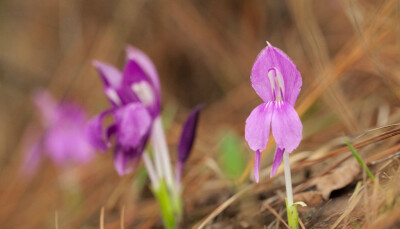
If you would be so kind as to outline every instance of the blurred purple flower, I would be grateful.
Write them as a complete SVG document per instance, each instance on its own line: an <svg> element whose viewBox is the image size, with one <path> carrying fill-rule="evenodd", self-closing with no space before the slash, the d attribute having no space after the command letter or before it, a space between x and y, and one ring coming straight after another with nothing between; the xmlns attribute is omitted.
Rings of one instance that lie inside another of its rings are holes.
<svg viewBox="0 0 400 229"><path fill-rule="evenodd" d="M177 182L179 182L181 175L182 169L184 164L187 160L190 154L195 138L198 120L200 112L200 111L203 107L203 105L198 105L192 110L184 124L182 131L181 136L178 147L178 159L176 175L177 177Z"/></svg>
<svg viewBox="0 0 400 229"><path fill-rule="evenodd" d="M36 105L40 110L42 122L44 126L44 134L37 136L32 129L26 136L29 142L24 165L24 170L32 173L36 168L43 154L45 154L51 158L57 165L65 165L71 163L81 163L89 161L94 155L94 151L88 141L85 128L85 124L87 117L84 110L74 104L65 102L66 103L57 104L49 94L45 92L40 92L35 95L34 100Z"/></svg>
<svg viewBox="0 0 400 229"><path fill-rule="evenodd" d="M88 131L92 145L97 149L105 151L110 145L110 137L116 135L116 140L114 152L114 165L119 175L123 175L129 173L140 159L150 135L153 121L159 116L160 110L160 85L157 70L151 61L144 53L137 49L129 46L126 50L127 52L127 62L122 73L117 69L110 65L97 61L93 62L103 80L105 86L104 91L106 95L112 104L112 108L101 113L92 119L88 125ZM115 122L109 126L104 130L102 123L104 118L110 114L114 117Z"/></svg>
<svg viewBox="0 0 400 229"><path fill-rule="evenodd" d="M245 130L245 138L251 148L256 154L254 172L256 183L259 179L258 174L261 151L265 150L269 139L270 128L271 128L277 147L271 173L271 177L275 174L281 162L284 151L291 152L298 146L302 138L302 124L299 117L294 108L295 103L302 86L302 79L300 73L294 64L284 52L268 43L267 47L262 50L256 59L251 72L251 82L254 89L264 102L253 110L246 121Z"/></svg>
<svg viewBox="0 0 400 229"><path fill-rule="evenodd" d="M141 51L133 47L129 46L126 48L127 56L127 61L123 72L122 73L117 69L110 65L99 61L93 61L93 65L95 66L103 80L105 86L104 91L106 95L114 107L120 107L135 102L140 102L144 104L153 118L153 119L159 115L160 111L160 84L157 71L150 59Z"/></svg>

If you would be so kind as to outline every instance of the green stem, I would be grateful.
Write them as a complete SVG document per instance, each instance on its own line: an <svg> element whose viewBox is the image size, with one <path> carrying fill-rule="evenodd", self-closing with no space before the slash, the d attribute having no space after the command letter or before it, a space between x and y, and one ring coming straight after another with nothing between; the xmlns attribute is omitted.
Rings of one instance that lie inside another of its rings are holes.
<svg viewBox="0 0 400 229"><path fill-rule="evenodd" d="M297 206L296 204L288 205L288 202L286 198L286 202L287 214L289 227L292 229L299 229L298 219L298 215Z"/></svg>
<svg viewBox="0 0 400 229"><path fill-rule="evenodd" d="M173 229L177 228L178 225L181 217L182 210L182 206L181 201L178 196L171 194L171 193L168 189L166 182L162 179L159 183L158 189L153 189L153 192L160 206L163 221L165 228L169 229Z"/></svg>

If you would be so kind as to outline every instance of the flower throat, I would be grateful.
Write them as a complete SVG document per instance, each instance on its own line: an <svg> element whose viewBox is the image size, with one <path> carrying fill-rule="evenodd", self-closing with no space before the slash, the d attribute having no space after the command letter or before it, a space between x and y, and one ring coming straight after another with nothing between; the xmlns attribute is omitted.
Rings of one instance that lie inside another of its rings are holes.
<svg viewBox="0 0 400 229"><path fill-rule="evenodd" d="M283 101L285 89L284 81L282 75L278 69L274 67L269 69L268 70L268 77L270 81L271 90L273 93L273 99L275 102L282 101Z"/></svg>

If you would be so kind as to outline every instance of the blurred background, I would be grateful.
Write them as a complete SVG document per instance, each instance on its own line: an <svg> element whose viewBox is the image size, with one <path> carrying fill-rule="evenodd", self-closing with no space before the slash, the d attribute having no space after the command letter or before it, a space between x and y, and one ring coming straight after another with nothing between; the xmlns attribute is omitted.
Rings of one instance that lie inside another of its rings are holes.
<svg viewBox="0 0 400 229"><path fill-rule="evenodd" d="M400 2L396 0L379 1L303 0L276 1L272 0L231 1L193 0L160 1L152 0L2 0L0 6L0 228L57 228L99 228L101 220L106 228L162 228L157 205L148 188L148 182L141 165L129 176L119 177L113 168L112 153L100 154L91 163L67 169L56 168L49 160L44 160L35 174L26 177L20 173L24 155L23 137L29 126L37 126L40 134L40 122L31 95L39 89L46 89L59 100L72 100L84 107L91 116L109 107L100 78L90 62L95 59L110 63L121 69L125 65L125 45L133 45L148 54L157 67L162 85L162 101L165 118L171 121L167 136L173 161L182 123L190 109L200 103L208 104L200 119L198 137L191 157L185 169L183 177L185 210L182 228L192 228L207 220L207 228L258 228L278 221L273 214L262 209L262 204L270 195L279 196L276 190L283 190L282 175L270 183L269 172L274 150L273 142L264 154L261 166L261 184L254 185L251 173L253 154L244 141L244 123L250 113L261 101L251 87L249 77L254 60L267 41L286 52L296 64L303 77L303 86L296 107L304 125L303 140L296 152L303 162L317 151L323 155L329 153L318 149L339 145L334 140L344 135L356 136L370 129L396 123L400 121ZM326 161L320 161L316 168L301 169L295 181L299 183L314 175L317 170L340 160L336 157ZM399 144L398 137L384 144L370 146L364 154L381 152ZM306 220L309 227L319 228L319 221ZM278 212L284 205L274 205ZM363 223L364 215L357 217ZM213 211L222 206L221 212ZM235 200L234 204L225 201ZM206 218L215 212L211 219ZM244 190L245 194L237 196Z"/></svg>

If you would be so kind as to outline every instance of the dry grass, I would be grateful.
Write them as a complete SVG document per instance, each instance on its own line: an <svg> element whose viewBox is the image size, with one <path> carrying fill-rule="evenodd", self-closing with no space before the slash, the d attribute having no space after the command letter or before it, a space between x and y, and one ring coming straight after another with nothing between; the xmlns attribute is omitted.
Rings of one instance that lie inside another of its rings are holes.
<svg viewBox="0 0 400 229"><path fill-rule="evenodd" d="M399 228L399 174L400 72L400 2L395 0L381 1L311 1L307 0L269 1L194 1L177 0L172 3L142 0L132 1L124 0L114 1L74 0L65 2L49 0L31 1L19 0L0 2L0 156L0 228L160 228L161 224L156 203L147 188L140 189L140 167L131 175L119 178L113 169L111 153L99 156L90 164L63 170L56 168L48 161L43 162L38 173L29 178L20 175L20 168L23 155L22 135L30 127L36 127L38 122L29 96L38 88L46 88L60 99L73 99L88 108L92 115L109 106L102 92L102 85L91 65L92 58L107 61L121 67L124 61L124 48L127 43L143 49L155 62L161 77L164 107L178 108L178 112L168 132L168 141L174 153L181 123L189 108L204 101L209 105L201 117L199 133L194 152L184 173L184 186L185 218L182 228L201 226L205 228L260 228L265 225L271 228L285 228L279 217L285 219L283 199L284 188L281 173L271 179L267 179L275 144L271 141L262 158L261 182L257 186L250 180L253 163L251 159L241 178L234 182L221 178L209 165L219 152L220 139L218 132L229 126L243 136L245 119L252 109L261 102L250 86L249 74L253 61L267 40L289 54L303 75L303 88L296 106L304 125L303 141L292 157L295 193L318 201L301 211L300 216L306 228ZM312 182L334 173L352 158L341 138L347 135L378 179L373 183L361 173L339 190L331 190L329 201L318 197L318 187Z"/></svg>

